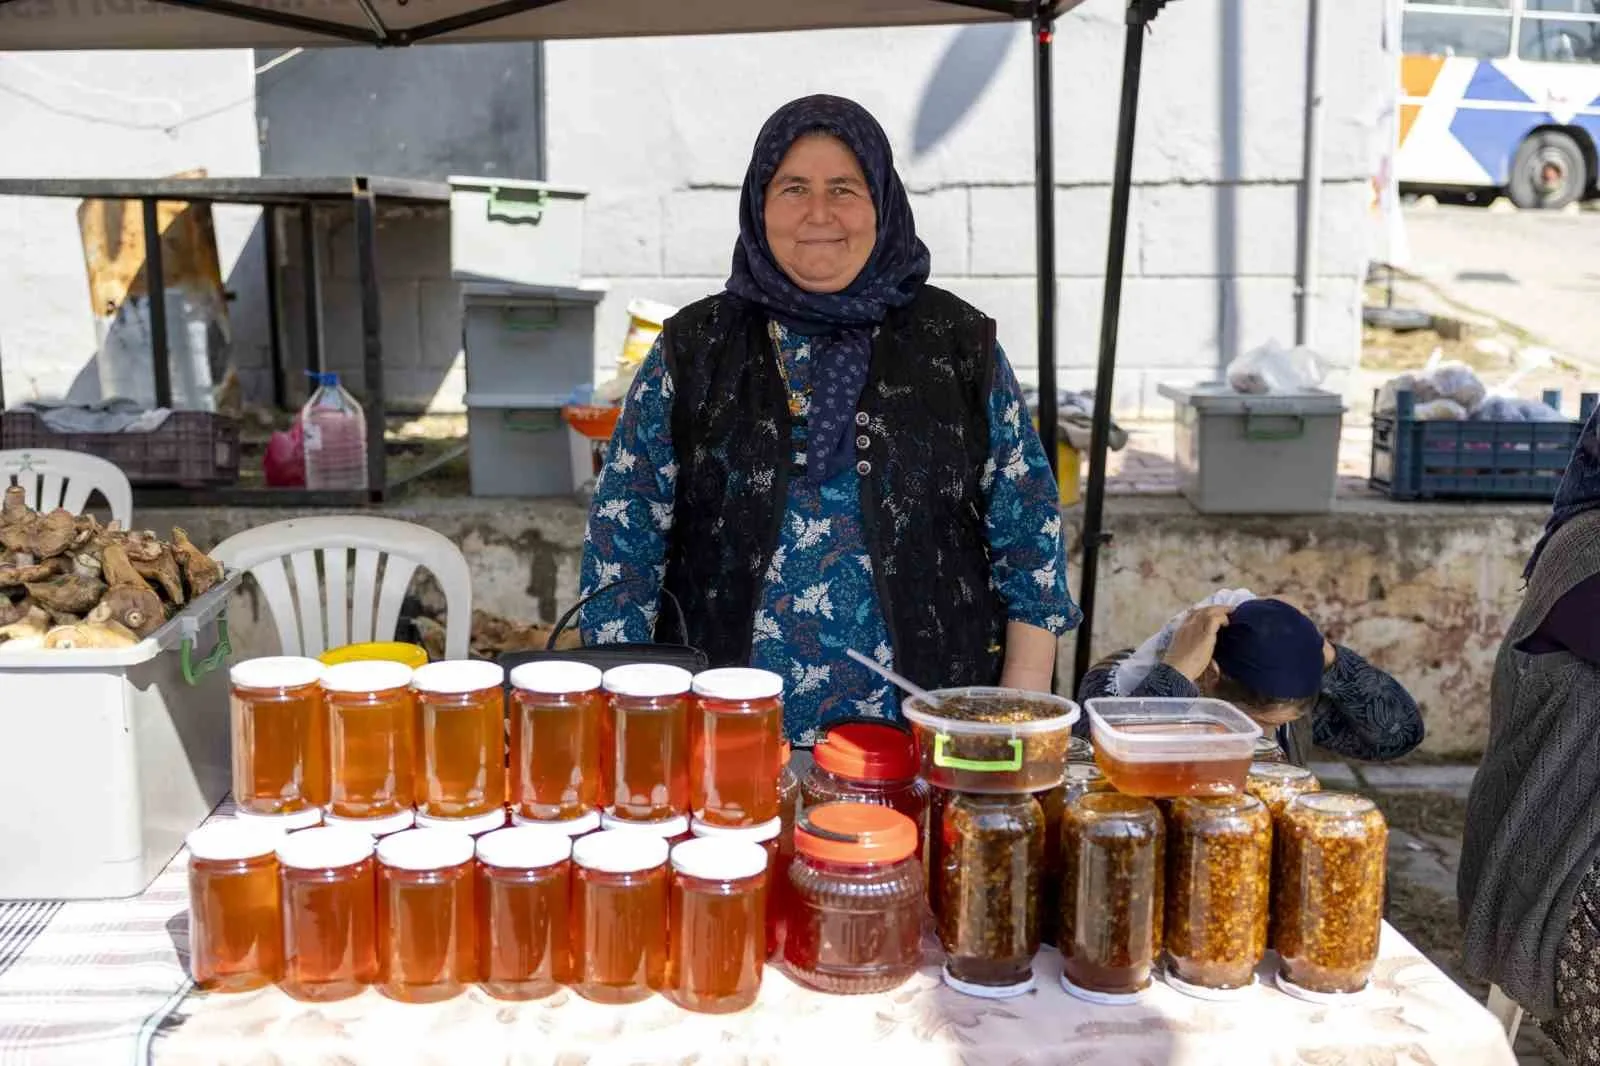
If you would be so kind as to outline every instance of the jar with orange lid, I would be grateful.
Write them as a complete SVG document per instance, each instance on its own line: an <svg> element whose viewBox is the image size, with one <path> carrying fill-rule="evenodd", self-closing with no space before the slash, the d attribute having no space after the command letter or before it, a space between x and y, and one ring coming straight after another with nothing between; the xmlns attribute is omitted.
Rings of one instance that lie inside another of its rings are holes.
<svg viewBox="0 0 1600 1066"><path fill-rule="evenodd" d="M652 821L632 821L608 812L600 816L599 827L602 831L613 830L625 830L646 832L666 840L670 847L692 839L691 820L685 815L675 815Z"/></svg>
<svg viewBox="0 0 1600 1066"><path fill-rule="evenodd" d="M458 832L435 829L412 829L385 838L378 843L377 929L379 988L386 996L404 1002L433 1002L451 998L477 979L476 952L477 929L473 873L474 839Z"/></svg>
<svg viewBox="0 0 1600 1066"><path fill-rule="evenodd" d="M732 826L761 824L779 815L778 779L782 763L783 721L783 680L779 675L753 668L710 669L695 676L693 685L697 706L692 721L691 801L696 819L712 824Z"/></svg>
<svg viewBox="0 0 1600 1066"><path fill-rule="evenodd" d="M281 986L292 998L316 1002L344 999L358 994L377 977L376 936L375 842L369 835L342 827L325 827L298 832L284 838L277 847L282 899L284 967Z"/></svg>
<svg viewBox="0 0 1600 1066"><path fill-rule="evenodd" d="M608 760L612 793L604 798L608 812L620 820L655 822L689 812L689 727L692 675L679 667L657 664L634 664L606 670L602 684L608 696L612 744L602 755Z"/></svg>
<svg viewBox="0 0 1600 1066"><path fill-rule="evenodd" d="M318 808L329 802L329 743L325 702L319 683L326 668L315 659L285 656L251 659L230 668L230 698L234 800L239 810L262 815L292 814Z"/></svg>
<svg viewBox="0 0 1600 1066"><path fill-rule="evenodd" d="M189 940L191 973L197 987L205 991L236 992L263 987L277 981L282 973L282 924L277 846L284 838L279 831L256 824L229 819L204 824L188 835Z"/></svg>
<svg viewBox="0 0 1600 1066"><path fill-rule="evenodd" d="M503 809L506 788L504 750L505 706L503 687L506 672L496 663L484 661L447 661L428 664L416 670L411 683L416 696L419 721L416 800L418 813L433 818L475 818Z"/></svg>
<svg viewBox="0 0 1600 1066"><path fill-rule="evenodd" d="M930 787L918 776L920 758L915 739L909 729L886 721L848 720L825 725L813 752L813 763L801 781L801 797L807 807L833 802L866 802L891 807L908 816L919 827L919 844L930 832L927 815Z"/></svg>
<svg viewBox="0 0 1600 1066"><path fill-rule="evenodd" d="M683 1008L702 1013L729 1013L750 1007L758 996L766 947L765 921L767 886L767 854L760 845L745 840L705 837L673 847L670 858L668 997Z"/></svg>
<svg viewBox="0 0 1600 1066"><path fill-rule="evenodd" d="M857 803L834 803L803 811L796 828L796 855L789 872L789 911L785 920L784 958L788 972L800 983L824 992L847 994L882 992L899 986L914 973L919 963L924 900L923 871L916 854L917 832L910 819L891 808Z"/></svg>
<svg viewBox="0 0 1600 1066"><path fill-rule="evenodd" d="M664 988L668 946L668 843L654 834L625 830L607 830L579 838L573 845L574 882L572 904L574 989L585 998L598 1003L616 1004L637 1002Z"/></svg>
<svg viewBox="0 0 1600 1066"><path fill-rule="evenodd" d="M1279 846L1275 853L1273 900L1275 946L1280 959L1278 983L1283 990L1304 999L1342 996L1361 991L1367 984L1379 951L1386 866L1387 826L1382 813L1369 798L1348 793L1308 792L1291 799L1279 823Z"/></svg>
<svg viewBox="0 0 1600 1066"><path fill-rule="evenodd" d="M548 995L572 980L570 917L572 839L561 832L539 827L514 827L489 833L476 841L478 952L481 985L491 997L508 1000L532 1000Z"/></svg>
<svg viewBox="0 0 1600 1066"><path fill-rule="evenodd" d="M767 857L766 933L767 959L776 962L781 958L783 918L787 911L789 866L792 860L792 852L784 849L782 839L782 820L775 818L766 824L750 827L721 827L695 821L690 829L696 838L733 840L760 845Z"/></svg>
<svg viewBox="0 0 1600 1066"><path fill-rule="evenodd" d="M327 667L320 682L327 705L331 775L329 813L340 818L380 818L412 810L415 800L416 702L411 689L413 670L397 662L357 661Z"/></svg>
<svg viewBox="0 0 1600 1066"><path fill-rule="evenodd" d="M1063 877L1061 890L1060 947L1063 958L1063 988L1077 998L1104 1005L1135 1002L1150 987L1152 962L1162 948L1156 918L1162 905L1157 878L1164 861L1162 812L1150 800L1113 792L1089 792L1068 805L1063 814Z"/></svg>
<svg viewBox="0 0 1600 1066"><path fill-rule="evenodd" d="M602 722L606 715L606 697L602 689L602 671L585 664L557 660L521 664L511 671L512 701L511 764L516 781L512 806L526 818L539 821L565 821L599 810L601 804Z"/></svg>

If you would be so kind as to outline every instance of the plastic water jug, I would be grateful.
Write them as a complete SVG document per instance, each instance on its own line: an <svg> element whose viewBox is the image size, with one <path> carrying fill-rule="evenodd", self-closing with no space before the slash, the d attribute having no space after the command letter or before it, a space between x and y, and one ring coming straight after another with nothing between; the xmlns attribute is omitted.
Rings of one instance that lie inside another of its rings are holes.
<svg viewBox="0 0 1600 1066"><path fill-rule="evenodd" d="M301 411L306 488L310 490L366 490L368 486L366 423L363 410L351 394L342 387L336 373L311 374L317 383L317 388Z"/></svg>

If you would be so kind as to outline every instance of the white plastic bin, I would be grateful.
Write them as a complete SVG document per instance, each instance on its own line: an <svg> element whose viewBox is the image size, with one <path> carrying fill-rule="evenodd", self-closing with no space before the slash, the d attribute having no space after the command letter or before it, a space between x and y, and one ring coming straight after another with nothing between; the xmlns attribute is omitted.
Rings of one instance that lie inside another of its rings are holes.
<svg viewBox="0 0 1600 1066"><path fill-rule="evenodd" d="M594 381L596 308L607 292L602 285L573 288L473 283L463 285L463 342L468 392L489 395L508 392L550 394L565 397Z"/></svg>
<svg viewBox="0 0 1600 1066"><path fill-rule="evenodd" d="M0 855L0 898L89 899L129 897L143 891L226 794L230 785L230 729L226 606L240 576L236 574L189 605L154 634L129 649L0 651Z"/></svg>
<svg viewBox="0 0 1600 1066"><path fill-rule="evenodd" d="M452 274L459 281L503 281L529 285L576 286L580 276L583 244L584 208L587 191L540 182L476 176L451 177L451 246Z"/></svg>

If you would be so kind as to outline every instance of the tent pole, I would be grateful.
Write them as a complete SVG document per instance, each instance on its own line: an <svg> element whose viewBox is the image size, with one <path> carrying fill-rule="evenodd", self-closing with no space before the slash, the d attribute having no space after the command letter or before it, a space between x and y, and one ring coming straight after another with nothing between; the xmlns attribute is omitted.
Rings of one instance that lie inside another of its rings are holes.
<svg viewBox="0 0 1600 1066"><path fill-rule="evenodd" d="M1055 217L1053 128L1052 47L1056 10L1054 2L1041 4L1033 18L1034 48L1033 52L1035 136L1037 358L1039 387L1038 414L1040 437L1051 472L1058 475L1058 433L1057 408Z"/></svg>
<svg viewBox="0 0 1600 1066"><path fill-rule="evenodd" d="M1102 527L1117 345L1144 34L1166 0L1129 0L1112 194L1112 198L1093 418L1089 477L1086 493L1082 535L1083 559L1079 602L1085 617L1078 631L1073 690L1077 689L1090 666L1100 547L1107 538Z"/></svg>

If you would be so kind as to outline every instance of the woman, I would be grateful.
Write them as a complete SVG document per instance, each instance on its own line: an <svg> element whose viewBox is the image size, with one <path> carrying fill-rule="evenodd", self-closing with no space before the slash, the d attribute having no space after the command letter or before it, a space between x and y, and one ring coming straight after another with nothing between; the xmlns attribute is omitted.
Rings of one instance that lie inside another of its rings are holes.
<svg viewBox="0 0 1600 1066"><path fill-rule="evenodd" d="M1240 707L1276 739L1291 761L1305 766L1315 745L1351 758L1373 761L1396 759L1410 752L1423 740L1421 712L1403 686L1351 650L1329 642L1310 619L1293 606L1275 599L1258 599L1246 590L1223 590L1175 618L1137 650L1114 655L1087 673L1079 689L1080 700L1117 695L1136 697L1216 697Z"/></svg>
<svg viewBox="0 0 1600 1066"><path fill-rule="evenodd" d="M675 314L641 367L616 429L590 515L581 581L585 593L624 583L586 608L581 622L588 643L650 640L663 586L683 605L690 641L719 665L753 665L785 676L785 731L796 744L812 744L819 725L843 715L897 715L897 692L845 655L853 647L928 687L996 683L1049 690L1058 636L1080 617L1068 594L1055 483L990 319L948 293L926 284L930 264L883 130L863 108L842 98L815 95L781 107L761 129L745 179L731 275L724 290Z"/></svg>
<svg viewBox="0 0 1600 1066"><path fill-rule="evenodd" d="M1469 795L1458 885L1466 968L1472 975L1495 984L1529 1012L1554 1021L1545 1027L1576 1064L1600 1064L1600 759L1600 415L1586 423L1556 498L1552 515L1528 565L1526 596L1501 645L1492 682L1488 746Z"/></svg>

